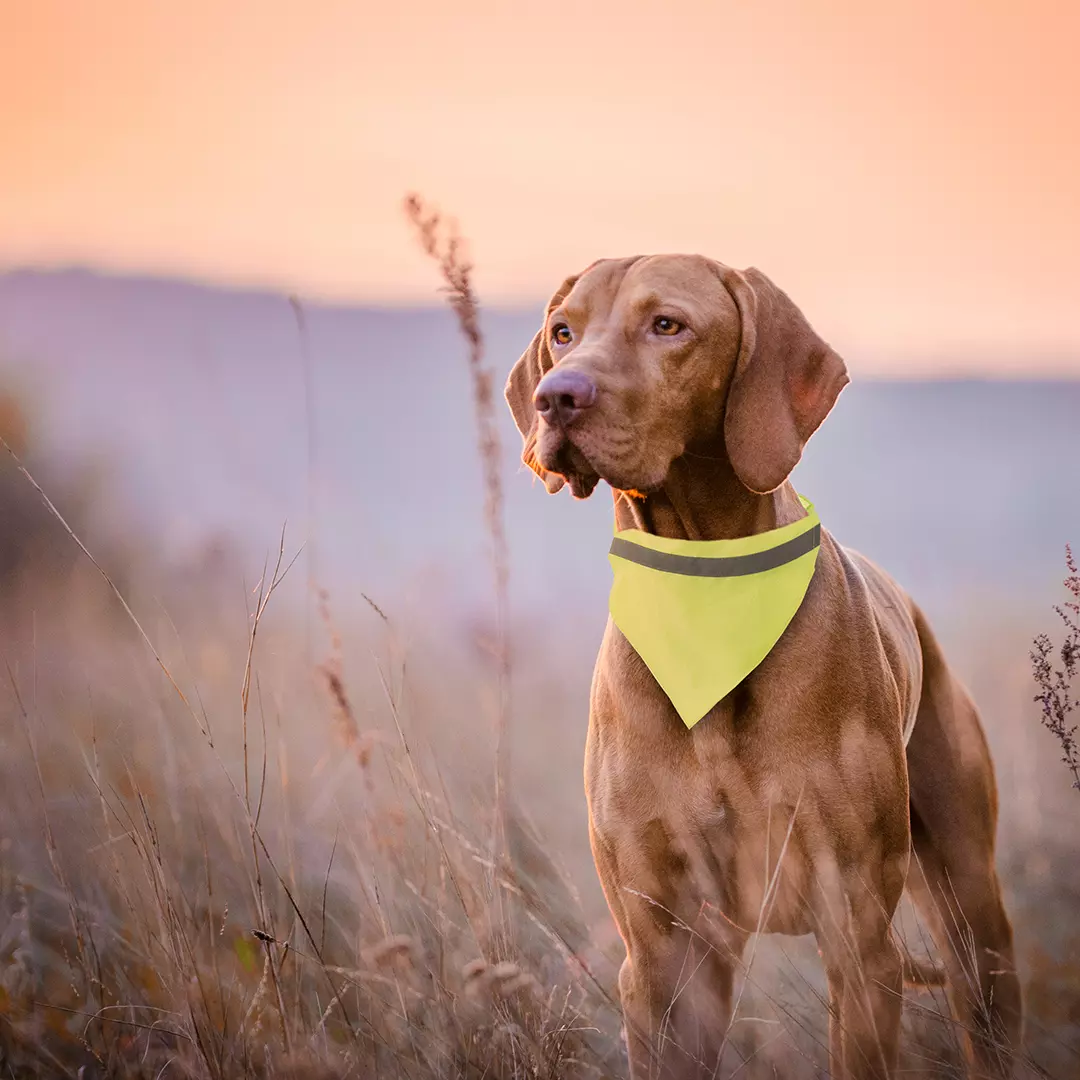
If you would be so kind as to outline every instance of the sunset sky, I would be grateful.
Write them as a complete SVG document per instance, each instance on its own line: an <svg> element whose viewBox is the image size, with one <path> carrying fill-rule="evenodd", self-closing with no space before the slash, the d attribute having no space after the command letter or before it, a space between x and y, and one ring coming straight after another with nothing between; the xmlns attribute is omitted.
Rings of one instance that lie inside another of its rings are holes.
<svg viewBox="0 0 1080 1080"><path fill-rule="evenodd" d="M436 277L413 243L399 208L403 194L414 188L458 218L471 243L480 292L487 303L537 303L569 272L601 256L667 250L698 250L734 265L758 265L788 290L831 342L877 355L961 351L983 355L988 369L1080 371L1080 63L1080 4L999 0L888 3L844 0L612 3L289 0L0 0L0 267L68 264L296 289L309 295L363 302L435 301Z"/></svg>

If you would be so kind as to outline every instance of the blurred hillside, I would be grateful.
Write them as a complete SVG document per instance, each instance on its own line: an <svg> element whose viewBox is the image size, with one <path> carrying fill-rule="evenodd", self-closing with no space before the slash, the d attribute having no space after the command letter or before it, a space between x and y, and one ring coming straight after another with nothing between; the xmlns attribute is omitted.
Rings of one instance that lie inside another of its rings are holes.
<svg viewBox="0 0 1080 1080"><path fill-rule="evenodd" d="M286 518L294 541L305 539L308 507L308 411L304 364L293 313L284 296L216 290L177 282L100 277L86 272L20 273L0 277L0 367L38 398L41 441L57 456L82 461L92 454L111 463L129 513L160 526L169 556L200 548L207 531L230 531L253 554L274 546ZM1061 497L1080 482L1080 383L870 380L860 377L860 357L848 357L855 379L807 450L796 479L838 538L882 561L939 616L992 595L1014 598L1055 588L1063 543L1080 535L1080 500ZM400 310L307 306L315 455L313 484L319 578L334 587L379 592L422 579L456 605L487 583L471 405L460 345L451 316L442 309ZM611 511L602 490L586 504L573 504L567 492L550 499L519 466L517 437L508 415L502 415L515 605L535 609L549 585L541 568L557 557L563 597L576 596L593 628L599 627L608 581L604 556ZM538 312L487 312L487 358L501 380L536 328Z"/></svg>

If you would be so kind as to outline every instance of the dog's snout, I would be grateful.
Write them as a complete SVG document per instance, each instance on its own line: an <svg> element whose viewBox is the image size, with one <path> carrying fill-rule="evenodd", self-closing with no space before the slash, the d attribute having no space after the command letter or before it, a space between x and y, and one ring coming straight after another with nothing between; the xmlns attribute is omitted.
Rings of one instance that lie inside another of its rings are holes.
<svg viewBox="0 0 1080 1080"><path fill-rule="evenodd" d="M565 427L570 424L595 403L597 395L596 384L589 375L577 370L556 368L541 379L534 396L534 403L538 414L551 424L558 424Z"/></svg>

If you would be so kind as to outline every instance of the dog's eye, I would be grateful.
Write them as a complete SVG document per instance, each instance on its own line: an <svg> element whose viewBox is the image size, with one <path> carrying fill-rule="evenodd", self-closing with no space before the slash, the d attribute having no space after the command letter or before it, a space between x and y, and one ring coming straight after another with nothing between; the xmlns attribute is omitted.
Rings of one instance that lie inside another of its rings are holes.
<svg viewBox="0 0 1080 1080"><path fill-rule="evenodd" d="M554 345L566 345L570 343L572 339L572 332L566 324L560 323L552 327L551 334L551 340Z"/></svg>
<svg viewBox="0 0 1080 1080"><path fill-rule="evenodd" d="M657 316L653 322L653 329L655 333L665 336L672 336L676 335L683 329L683 325L674 319L664 316Z"/></svg>

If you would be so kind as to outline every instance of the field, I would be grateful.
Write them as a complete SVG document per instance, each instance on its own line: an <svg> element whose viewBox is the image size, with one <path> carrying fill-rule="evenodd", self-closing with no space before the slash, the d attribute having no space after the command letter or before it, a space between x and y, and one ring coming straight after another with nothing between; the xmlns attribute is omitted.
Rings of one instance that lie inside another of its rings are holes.
<svg viewBox="0 0 1080 1080"><path fill-rule="evenodd" d="M372 587L334 586L288 526L264 559L224 541L172 558L156 525L117 513L110 472L54 452L36 433L34 410L12 395L0 396L0 430L34 481L5 453L0 468L0 1062L9 1076L596 1077L626 1074L614 980L621 954L588 857L580 776L587 689L603 606L562 624L520 602L507 608L504 655L485 568L470 606L428 602L424 576L396 582L369 558L352 572ZM982 707L1001 785L1000 867L1015 925L1028 1011L1027 1069L1064 1080L1080 1071L1080 864L1076 827L1080 806L1053 739L1039 726L1028 654L1035 631L1058 632L1053 609L1065 563L1046 563L1038 583L996 592L973 552L974 577L933 595L950 655ZM817 957L808 939L764 939L747 970L723 1075L807 1077L824 1074L826 1013ZM959 1076L955 1035L943 994L913 994L905 1013L904 1076ZM536 595L535 560L517 555L512 524L507 559L524 596ZM899 927L913 953L933 948L906 905ZM472 486L459 513L483 525L483 491ZM509 719L502 785L495 784L499 717ZM566 542L554 527L542 542L553 552ZM497 472L513 447L492 458ZM1038 533L1039 517L1019 526Z"/></svg>

